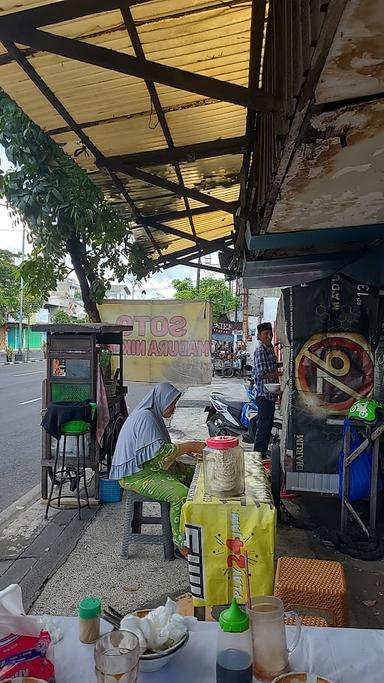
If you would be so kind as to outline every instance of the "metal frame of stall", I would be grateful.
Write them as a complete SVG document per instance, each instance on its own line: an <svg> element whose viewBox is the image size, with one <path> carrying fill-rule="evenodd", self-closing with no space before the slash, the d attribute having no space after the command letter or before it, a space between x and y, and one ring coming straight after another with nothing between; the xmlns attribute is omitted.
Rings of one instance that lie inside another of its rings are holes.
<svg viewBox="0 0 384 683"><path fill-rule="evenodd" d="M346 532L348 520L348 512L367 537L371 538L376 529L379 467L381 463L380 458L380 437L384 432L384 421L378 424L369 425L358 420L351 420L345 429L344 440L343 481L341 503L341 534ZM348 498L349 482L349 469L351 465L368 446L372 446L372 459L371 482L369 502L370 506L369 523L367 528L351 503ZM364 428L366 436L362 443L354 451L350 451L350 426L355 426L359 428Z"/></svg>
<svg viewBox="0 0 384 683"><path fill-rule="evenodd" d="M99 347L112 345L120 347L118 353L112 352L112 356L119 356L120 371L116 389L116 396L107 397L110 414L110 422L106 429L105 438L111 433L117 438L115 427L118 423L120 428L123 421L121 417L121 401L125 399L127 388L123 386L123 331L131 331L133 326L124 326L102 323L91 323L87 324L60 324L34 325L33 330L47 332L47 350L46 354L47 368L46 378L43 382L42 393L42 410L53 400L88 400L96 402L97 396L97 372ZM95 497L98 498L99 467L106 450L100 447L96 439L96 425L92 423L90 433L89 450L86 456L86 467L92 469L94 473L94 483ZM48 476L53 463L51 442L53 438L43 430L42 434L41 455L41 476L42 498L46 500L48 493ZM66 372L62 375L53 374L53 360L62 361L67 368L67 361L80 360L88 361L89 371L82 376L67 376ZM75 398L63 398L55 388L69 387L66 396L71 395ZM81 392L87 384L90 391ZM76 387L80 389L76 397ZM111 428L108 433L109 424Z"/></svg>

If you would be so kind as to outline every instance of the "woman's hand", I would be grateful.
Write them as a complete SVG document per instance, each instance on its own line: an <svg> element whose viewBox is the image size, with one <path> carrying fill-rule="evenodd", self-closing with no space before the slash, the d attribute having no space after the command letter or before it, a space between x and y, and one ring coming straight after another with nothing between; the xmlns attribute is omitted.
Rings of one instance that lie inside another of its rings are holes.
<svg viewBox="0 0 384 683"><path fill-rule="evenodd" d="M189 449L188 453L194 453L198 455L201 454L205 446L206 445L204 441L192 441L187 445L189 445Z"/></svg>
<svg viewBox="0 0 384 683"><path fill-rule="evenodd" d="M183 442L176 445L177 454L176 457L183 454L192 454L201 455L202 451L205 446L205 442L201 441L190 441L186 442Z"/></svg>

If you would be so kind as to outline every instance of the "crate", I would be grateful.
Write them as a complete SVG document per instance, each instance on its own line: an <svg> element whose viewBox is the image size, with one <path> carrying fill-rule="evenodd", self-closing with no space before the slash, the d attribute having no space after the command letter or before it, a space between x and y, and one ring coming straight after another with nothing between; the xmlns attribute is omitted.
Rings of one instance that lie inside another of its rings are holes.
<svg viewBox="0 0 384 683"><path fill-rule="evenodd" d="M105 478L100 478L99 483L99 497L101 502L106 503L115 503L120 502L122 498L123 490L118 481L114 480L110 480Z"/></svg>

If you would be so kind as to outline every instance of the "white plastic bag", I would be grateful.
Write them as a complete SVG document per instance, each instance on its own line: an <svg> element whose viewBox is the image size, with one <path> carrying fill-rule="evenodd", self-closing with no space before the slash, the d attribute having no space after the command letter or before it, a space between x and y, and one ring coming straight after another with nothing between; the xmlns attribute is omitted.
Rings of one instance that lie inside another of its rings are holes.
<svg viewBox="0 0 384 683"><path fill-rule="evenodd" d="M161 606L153 610L145 617L141 618L131 614L124 617L121 622L120 630L129 630L135 633L139 639L141 655L148 649L155 652L161 651L175 644L187 633L189 625L196 620L194 617L184 617L177 613L177 606L175 602L168 598L165 606Z"/></svg>
<svg viewBox="0 0 384 683"><path fill-rule="evenodd" d="M16 584L12 584L0 592L0 681L16 678L20 676L35 677L50 683L54 681L53 647L49 633L43 629L39 617L27 616L23 607L21 587Z"/></svg>

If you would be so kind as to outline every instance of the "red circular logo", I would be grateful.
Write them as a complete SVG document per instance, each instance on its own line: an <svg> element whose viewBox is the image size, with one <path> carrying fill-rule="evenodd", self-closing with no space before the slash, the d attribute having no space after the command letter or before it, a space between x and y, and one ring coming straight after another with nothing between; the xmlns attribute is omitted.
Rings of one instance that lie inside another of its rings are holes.
<svg viewBox="0 0 384 683"><path fill-rule="evenodd" d="M319 408L328 412L347 412L351 406L358 398L370 396L373 389L374 373L374 366L372 354L368 343L361 335L344 333L330 333L311 337L304 345L296 358L296 385L304 402L314 408Z"/></svg>

